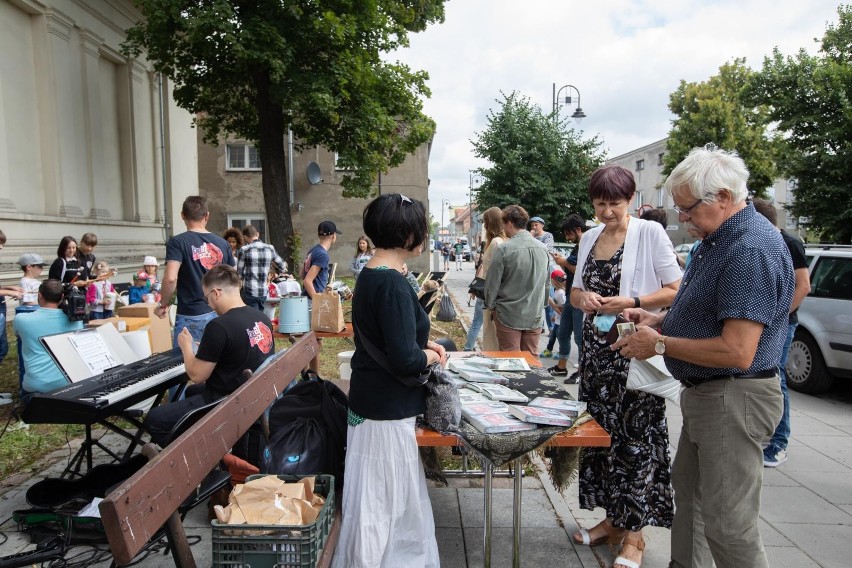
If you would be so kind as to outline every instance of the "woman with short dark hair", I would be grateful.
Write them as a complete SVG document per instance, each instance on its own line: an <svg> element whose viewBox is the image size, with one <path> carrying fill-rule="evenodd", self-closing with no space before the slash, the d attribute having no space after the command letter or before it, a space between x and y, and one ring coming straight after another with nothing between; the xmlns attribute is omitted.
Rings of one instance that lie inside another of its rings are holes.
<svg viewBox="0 0 852 568"><path fill-rule="evenodd" d="M635 193L635 183L632 174L621 166L609 165L595 171L590 179L589 194L600 225L584 234L580 241L570 303L585 313L581 357L580 400L587 402L589 413L611 434L612 444L610 448L586 448L581 461L579 494L581 507L591 510L600 507L606 510L606 519L588 531L583 529L573 535L575 543L591 545L623 543L621 554L614 563L614 568L623 568L640 565L644 545L641 530L646 526L671 527L673 513L669 443L663 398L625 388L631 360L611 349L606 337L617 315L626 308L640 307L655 310L671 305L680 283L681 274L670 240L660 224L635 218L628 214L629 205Z"/></svg>
<svg viewBox="0 0 852 568"><path fill-rule="evenodd" d="M419 305L417 295L402 274L405 262L420 255L429 232L425 206L400 194L384 194L369 203L363 212L363 229L376 247L373 255L361 272L353 300L353 321L355 325L355 351L351 360L352 373L349 394L349 421L342 506L343 522L333 564L337 568L366 567L438 567L439 561L432 511L415 435L415 417L425 411L426 390L418 375L430 364L447 362L444 347L429 340L429 317Z"/></svg>

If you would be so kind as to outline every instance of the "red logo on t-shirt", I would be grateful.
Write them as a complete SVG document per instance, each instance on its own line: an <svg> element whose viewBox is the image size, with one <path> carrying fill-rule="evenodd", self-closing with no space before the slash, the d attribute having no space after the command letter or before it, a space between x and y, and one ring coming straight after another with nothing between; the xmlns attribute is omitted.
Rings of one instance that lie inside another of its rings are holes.
<svg viewBox="0 0 852 568"><path fill-rule="evenodd" d="M261 322L256 322L254 327L246 330L250 341L250 347L258 346L261 352L265 354L270 353L273 346L273 336L272 332L268 326Z"/></svg>
<svg viewBox="0 0 852 568"><path fill-rule="evenodd" d="M211 243L205 243L198 247L192 246L192 259L200 262L203 267L208 270L221 264L224 257L223 253L218 247Z"/></svg>

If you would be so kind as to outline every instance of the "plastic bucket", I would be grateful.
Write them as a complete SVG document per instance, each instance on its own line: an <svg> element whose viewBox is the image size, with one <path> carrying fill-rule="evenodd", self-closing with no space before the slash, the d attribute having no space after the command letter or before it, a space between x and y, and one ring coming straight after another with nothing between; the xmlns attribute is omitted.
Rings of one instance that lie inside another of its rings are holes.
<svg viewBox="0 0 852 568"><path fill-rule="evenodd" d="M355 351L344 351L339 353L338 354L338 363L340 379L347 380L351 380L351 359Z"/></svg>
<svg viewBox="0 0 852 568"><path fill-rule="evenodd" d="M310 318L309 299L305 296L291 297L282 298L279 304L279 324L278 331L281 333L307 333L310 329Z"/></svg>

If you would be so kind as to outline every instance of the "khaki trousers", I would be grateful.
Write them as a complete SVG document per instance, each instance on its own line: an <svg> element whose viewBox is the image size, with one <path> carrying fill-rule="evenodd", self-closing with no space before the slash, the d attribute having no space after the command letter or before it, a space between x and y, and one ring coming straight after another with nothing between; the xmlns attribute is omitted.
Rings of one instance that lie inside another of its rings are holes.
<svg viewBox="0 0 852 568"><path fill-rule="evenodd" d="M683 426L672 472L676 507L671 536L671 568L710 568L715 560L716 568L768 568L767 560L758 528L763 467L763 446L772 435L781 417L783 402L778 376L764 379L727 379L712 381L684 390L681 396Z"/></svg>
<svg viewBox="0 0 852 568"><path fill-rule="evenodd" d="M527 351L538 357L538 352L539 337L541 332L540 328L532 330L519 330L510 328L502 324L496 316L496 311L492 310L493 314L493 318L499 349L501 351Z"/></svg>

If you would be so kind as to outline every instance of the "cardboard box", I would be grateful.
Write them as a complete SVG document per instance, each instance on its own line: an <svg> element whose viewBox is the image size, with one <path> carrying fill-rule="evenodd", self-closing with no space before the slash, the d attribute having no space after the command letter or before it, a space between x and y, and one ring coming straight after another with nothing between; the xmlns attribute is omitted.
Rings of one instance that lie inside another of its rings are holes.
<svg viewBox="0 0 852 568"><path fill-rule="evenodd" d="M157 303L142 303L119 307L116 312L120 318L126 321L140 319L144 319L149 328L149 335L151 344L152 352L157 353L167 351L172 349L172 332L170 323L167 318L160 318L153 313L157 307ZM132 331L128 324L127 331Z"/></svg>

